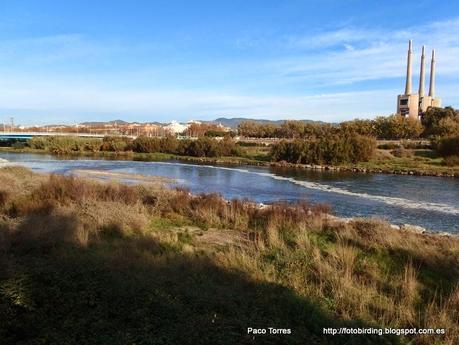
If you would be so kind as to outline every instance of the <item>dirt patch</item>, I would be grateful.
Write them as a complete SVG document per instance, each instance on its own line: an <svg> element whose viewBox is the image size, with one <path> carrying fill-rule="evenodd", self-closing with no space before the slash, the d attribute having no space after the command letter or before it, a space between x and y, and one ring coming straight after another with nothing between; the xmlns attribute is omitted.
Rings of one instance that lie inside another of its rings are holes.
<svg viewBox="0 0 459 345"><path fill-rule="evenodd" d="M102 170L76 169L72 171L75 175L92 178L114 180L121 180L139 182L145 183L162 184L174 183L176 180L171 178L160 176L151 176L136 174L117 172L104 171Z"/></svg>

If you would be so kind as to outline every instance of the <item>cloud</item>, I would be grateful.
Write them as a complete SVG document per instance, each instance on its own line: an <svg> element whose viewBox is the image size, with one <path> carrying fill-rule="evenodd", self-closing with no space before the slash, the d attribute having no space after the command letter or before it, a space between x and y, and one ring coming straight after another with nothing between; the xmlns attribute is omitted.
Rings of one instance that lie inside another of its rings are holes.
<svg viewBox="0 0 459 345"><path fill-rule="evenodd" d="M313 49L330 47L340 45L349 44L355 42L367 42L381 36L377 31L351 28L341 28L336 30L323 32L304 37L293 37L288 40L289 45L293 47L307 49Z"/></svg>
<svg viewBox="0 0 459 345"><path fill-rule="evenodd" d="M332 31L323 32L312 36L289 39L288 47L295 46L300 51L305 50L306 54L299 53L295 56L273 61L271 67L278 72L280 76L293 80L308 80L319 86L351 84L366 81L403 77L405 72L407 41L412 38L415 44L414 71L419 68L420 45L426 45L428 49L435 48L437 52L437 71L438 75L450 76L459 74L459 65L456 60L459 53L459 18L446 21L429 23L415 27L399 30L371 30L351 28L342 28Z"/></svg>

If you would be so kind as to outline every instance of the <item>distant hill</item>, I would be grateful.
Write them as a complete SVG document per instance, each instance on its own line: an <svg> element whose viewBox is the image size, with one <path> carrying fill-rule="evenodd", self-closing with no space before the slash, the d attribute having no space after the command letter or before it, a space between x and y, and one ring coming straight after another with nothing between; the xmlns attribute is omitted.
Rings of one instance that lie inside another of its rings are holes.
<svg viewBox="0 0 459 345"><path fill-rule="evenodd" d="M220 123L223 125L232 128L237 128L237 127L241 122L248 121L252 121L257 123L266 124L270 124L279 125L283 124L283 123L288 120L274 120L262 119L240 118L218 118L212 121L207 121L210 122ZM298 120L305 123L311 123L322 124L325 122L320 121L308 120Z"/></svg>

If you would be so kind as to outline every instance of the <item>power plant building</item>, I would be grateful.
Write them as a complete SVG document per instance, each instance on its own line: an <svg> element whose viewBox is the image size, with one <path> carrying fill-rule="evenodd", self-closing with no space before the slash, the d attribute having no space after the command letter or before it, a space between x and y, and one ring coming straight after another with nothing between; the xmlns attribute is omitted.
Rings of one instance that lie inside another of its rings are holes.
<svg viewBox="0 0 459 345"><path fill-rule="evenodd" d="M404 94L399 95L397 99L397 114L415 119L417 119L430 107L441 107L441 99L436 97L435 96L435 50L432 50L430 73L429 95L425 95L425 46L422 47L420 69L419 88L417 93L412 93L412 59L413 55L412 48L412 42L410 39L407 57L407 66L405 90Z"/></svg>

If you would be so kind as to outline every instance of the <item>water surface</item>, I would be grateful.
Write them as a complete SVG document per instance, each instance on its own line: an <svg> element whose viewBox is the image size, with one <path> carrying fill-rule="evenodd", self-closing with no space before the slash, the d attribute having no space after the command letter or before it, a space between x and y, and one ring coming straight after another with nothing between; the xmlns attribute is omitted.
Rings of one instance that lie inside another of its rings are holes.
<svg viewBox="0 0 459 345"><path fill-rule="evenodd" d="M70 175L74 169L94 169L114 172L161 176L177 179L173 185L187 187L193 192L216 192L227 198L246 198L263 203L304 200L330 204L335 215L347 217L365 216L382 218L396 224L411 224L418 225L434 230L459 233L459 178L374 174L361 174L340 172L312 171L294 169L242 166L232 167L190 164L177 161L157 162L150 162L80 158L63 159L48 155L13 153L0 153L0 158L28 167L37 172L50 172Z"/></svg>

